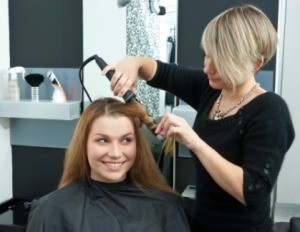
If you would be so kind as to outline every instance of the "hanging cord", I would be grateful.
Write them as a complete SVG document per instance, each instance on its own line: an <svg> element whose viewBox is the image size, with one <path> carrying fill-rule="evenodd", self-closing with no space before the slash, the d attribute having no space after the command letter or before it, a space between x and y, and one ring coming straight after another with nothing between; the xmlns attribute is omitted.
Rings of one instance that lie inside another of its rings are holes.
<svg viewBox="0 0 300 232"><path fill-rule="evenodd" d="M87 90L84 85L84 74L83 69L87 64L95 59L95 55L93 56L92 56L85 60L81 65L79 69L79 79L83 90L82 92L82 96L80 108L80 111L81 115L84 109L84 93L86 94L90 102L92 102L92 100Z"/></svg>

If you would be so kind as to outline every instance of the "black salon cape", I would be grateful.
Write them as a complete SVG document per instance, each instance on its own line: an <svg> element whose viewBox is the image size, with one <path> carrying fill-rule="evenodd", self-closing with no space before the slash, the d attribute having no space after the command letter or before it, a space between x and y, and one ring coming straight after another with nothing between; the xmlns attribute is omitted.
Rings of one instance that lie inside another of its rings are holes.
<svg viewBox="0 0 300 232"><path fill-rule="evenodd" d="M190 231L183 204L181 199L173 195L152 190L142 191L137 188L127 181L122 182L115 184L110 184L98 182L92 180L88 183L80 182L75 182L61 189L59 189L41 198L32 206L29 216L27 228L27 232L136 232L140 231L145 232L185 232Z"/></svg>

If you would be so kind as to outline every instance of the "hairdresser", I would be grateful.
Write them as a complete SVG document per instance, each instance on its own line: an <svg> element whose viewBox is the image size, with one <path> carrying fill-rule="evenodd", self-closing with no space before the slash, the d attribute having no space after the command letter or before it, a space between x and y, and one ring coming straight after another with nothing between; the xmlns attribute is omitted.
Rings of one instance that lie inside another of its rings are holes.
<svg viewBox="0 0 300 232"><path fill-rule="evenodd" d="M294 137L294 131L288 108L284 100L274 92L268 92L256 82L255 75L271 58L275 52L277 44L277 37L275 29L265 14L259 9L251 5L243 5L226 10L212 19L204 30L201 41L201 46L205 53L204 70L192 70L182 66L163 63L150 58L128 57L117 64L108 66L103 71L103 75L110 69L116 70L111 82L111 87L115 95L121 96L129 89L134 92L138 76L147 81L149 85L171 92L197 110L197 115L192 129L183 118L167 113L162 119L157 128L155 133L168 137L173 136L175 140L188 148L191 152L195 163L196 185L195 219L198 227L198 231L231 232L256 231L271 231L272 223L270 216L270 194L275 183L286 153L292 144Z"/></svg>

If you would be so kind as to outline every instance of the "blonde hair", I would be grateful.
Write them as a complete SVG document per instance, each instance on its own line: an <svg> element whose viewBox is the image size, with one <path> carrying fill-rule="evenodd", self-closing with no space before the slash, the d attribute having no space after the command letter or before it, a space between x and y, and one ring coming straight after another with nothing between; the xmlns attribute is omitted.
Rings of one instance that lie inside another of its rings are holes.
<svg viewBox="0 0 300 232"><path fill-rule="evenodd" d="M267 16L259 9L252 5L242 5L244 6L234 7L223 12L211 20L204 30L201 41L201 45L205 52L212 60L219 74L224 77L225 81L234 88L243 82L243 78L245 74L254 72L255 65L257 61L263 59L264 64L268 62L276 52L277 44L277 36L276 31Z"/></svg>
<svg viewBox="0 0 300 232"><path fill-rule="evenodd" d="M64 171L59 186L60 188L78 180L90 180L91 167L90 167L87 156L87 141L93 122L98 118L104 116L109 116L116 117L119 115L128 117L133 124L137 147L137 152L135 162L127 174L127 177L136 185L141 188L148 188L157 189L166 192L177 194L168 185L163 176L160 172L155 162L147 141L142 130L142 124L146 124L149 123L149 117L144 107L136 102L126 104L114 98L103 98L92 102L83 113L79 120L65 158Z"/></svg>

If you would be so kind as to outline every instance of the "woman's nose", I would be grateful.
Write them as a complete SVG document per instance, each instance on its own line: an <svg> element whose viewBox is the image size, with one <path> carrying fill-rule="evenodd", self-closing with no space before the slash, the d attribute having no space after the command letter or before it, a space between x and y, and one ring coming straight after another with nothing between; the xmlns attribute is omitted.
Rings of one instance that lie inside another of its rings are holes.
<svg viewBox="0 0 300 232"><path fill-rule="evenodd" d="M122 150L120 146L118 145L120 144L114 143L113 143L110 149L109 154L110 156L116 158L121 156L122 152Z"/></svg>
<svg viewBox="0 0 300 232"><path fill-rule="evenodd" d="M204 63L204 67L203 71L207 74L212 74L216 72L214 71L216 71L213 63L212 62L209 58L205 58Z"/></svg>

